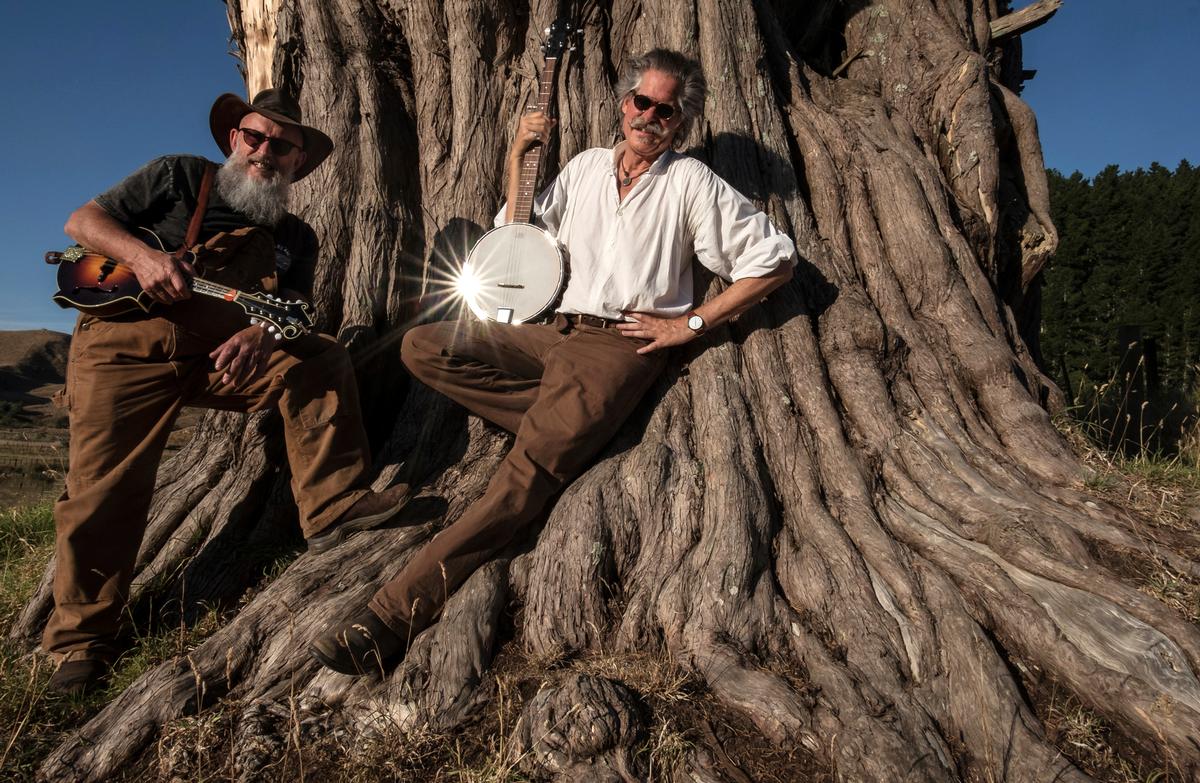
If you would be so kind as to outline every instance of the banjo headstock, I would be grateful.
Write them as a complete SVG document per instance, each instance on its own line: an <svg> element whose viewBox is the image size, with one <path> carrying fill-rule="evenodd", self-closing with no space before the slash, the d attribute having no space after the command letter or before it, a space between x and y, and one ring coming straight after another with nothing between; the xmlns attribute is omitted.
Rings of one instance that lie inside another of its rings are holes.
<svg viewBox="0 0 1200 783"><path fill-rule="evenodd" d="M544 58L549 59L558 59L564 51L571 51L575 49L574 41L577 31L568 18L560 17L553 22L544 32L546 38L541 47Z"/></svg>

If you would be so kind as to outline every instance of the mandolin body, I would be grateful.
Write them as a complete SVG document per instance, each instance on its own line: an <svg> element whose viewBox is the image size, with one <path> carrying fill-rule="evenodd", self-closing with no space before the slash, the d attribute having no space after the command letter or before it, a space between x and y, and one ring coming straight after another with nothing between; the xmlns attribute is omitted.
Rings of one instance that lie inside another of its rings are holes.
<svg viewBox="0 0 1200 783"><path fill-rule="evenodd" d="M51 299L63 308L74 308L94 316L109 317L137 311L148 312L154 302L142 288L133 272L128 268L105 256L86 252L72 254L68 250L59 260L57 274L58 291Z"/></svg>

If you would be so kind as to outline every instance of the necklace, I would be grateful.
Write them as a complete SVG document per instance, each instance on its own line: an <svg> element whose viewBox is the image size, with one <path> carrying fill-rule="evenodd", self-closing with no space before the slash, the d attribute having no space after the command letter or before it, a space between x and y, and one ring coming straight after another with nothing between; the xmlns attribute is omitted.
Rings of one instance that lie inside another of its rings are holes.
<svg viewBox="0 0 1200 783"><path fill-rule="evenodd" d="M646 168L636 174L633 174L632 167L626 169L622 161L618 163L618 167L621 173L621 182L622 186L627 187L631 185L633 181L642 175L649 167Z"/></svg>

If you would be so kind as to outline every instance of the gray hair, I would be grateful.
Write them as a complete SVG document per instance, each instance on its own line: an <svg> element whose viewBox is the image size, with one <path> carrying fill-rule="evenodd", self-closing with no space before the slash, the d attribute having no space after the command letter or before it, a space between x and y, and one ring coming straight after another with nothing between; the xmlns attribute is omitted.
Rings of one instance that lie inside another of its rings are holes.
<svg viewBox="0 0 1200 783"><path fill-rule="evenodd" d="M651 70L659 71L678 80L681 86L677 100L681 121L673 141L677 147L687 138L695 121L702 111L707 93L707 85L699 63L679 52L663 48L655 48L639 56L632 57L627 61L625 71L617 86L617 94L622 100L636 91L645 72Z"/></svg>

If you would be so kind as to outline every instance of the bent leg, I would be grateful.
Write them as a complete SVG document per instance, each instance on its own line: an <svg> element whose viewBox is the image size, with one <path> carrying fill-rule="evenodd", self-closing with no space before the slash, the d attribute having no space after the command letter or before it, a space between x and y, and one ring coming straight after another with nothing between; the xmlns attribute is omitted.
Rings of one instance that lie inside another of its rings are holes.
<svg viewBox="0 0 1200 783"><path fill-rule="evenodd" d="M234 389L220 383L222 372L208 370L196 381L203 389L189 396L188 405L228 410L257 411L276 405L282 415L287 453L292 475L291 486L299 510L302 530L306 539L318 534L348 509L366 492L371 453L363 424L357 386L350 357L345 347L327 335L311 334L281 345L272 355L264 375L250 384Z"/></svg>
<svg viewBox="0 0 1200 783"><path fill-rule="evenodd" d="M422 549L399 575L382 587L372 599L369 609L398 631L407 626L418 632L432 621L449 595L483 562L543 511L547 502L594 457L626 419L666 363L662 352L638 356L636 349L646 344L611 331L585 328L575 331L548 352L539 394L522 419L514 445L497 470L484 495Z"/></svg>
<svg viewBox="0 0 1200 783"><path fill-rule="evenodd" d="M478 415L514 433L518 431L523 415L537 399L547 352L566 338L556 327L536 324L504 325L473 321L446 321L416 327L408 331L403 338L401 356L405 365L417 379Z"/></svg>

